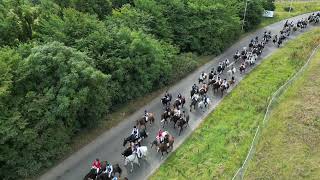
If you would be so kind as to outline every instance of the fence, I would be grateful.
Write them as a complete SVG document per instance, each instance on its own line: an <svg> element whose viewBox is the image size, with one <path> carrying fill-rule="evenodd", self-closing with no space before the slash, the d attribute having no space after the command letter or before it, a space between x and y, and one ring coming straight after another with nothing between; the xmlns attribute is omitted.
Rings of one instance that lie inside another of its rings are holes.
<svg viewBox="0 0 320 180"><path fill-rule="evenodd" d="M254 154L256 145L258 141L260 135L265 124L268 121L272 107L278 102L279 98L280 95L291 85L293 81L297 79L302 73L309 64L312 58L317 50L320 46L320 44L314 48L309 57L307 61L301 69L294 75L285 82L277 91L273 93L270 100L265 113L262 123L258 126L249 151L247 155L245 160L242 165L235 174L232 180L242 180L249 163L252 158Z"/></svg>

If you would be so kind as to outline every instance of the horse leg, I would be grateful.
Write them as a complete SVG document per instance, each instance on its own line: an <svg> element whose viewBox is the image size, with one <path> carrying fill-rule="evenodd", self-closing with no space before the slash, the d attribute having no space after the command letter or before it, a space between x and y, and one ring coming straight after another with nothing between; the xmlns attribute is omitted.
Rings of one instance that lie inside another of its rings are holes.
<svg viewBox="0 0 320 180"><path fill-rule="evenodd" d="M131 169L130 171L132 174L133 170L133 162L131 162Z"/></svg>
<svg viewBox="0 0 320 180"><path fill-rule="evenodd" d="M180 135L183 130L183 124L180 128L179 135L180 137Z"/></svg>

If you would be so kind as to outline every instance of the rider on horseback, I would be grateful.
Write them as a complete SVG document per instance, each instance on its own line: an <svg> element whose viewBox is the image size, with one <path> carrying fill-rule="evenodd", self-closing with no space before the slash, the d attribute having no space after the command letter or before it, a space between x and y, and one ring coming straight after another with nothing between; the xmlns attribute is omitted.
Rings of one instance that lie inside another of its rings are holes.
<svg viewBox="0 0 320 180"><path fill-rule="evenodd" d="M198 92L199 88L195 83L192 87L192 89L196 92Z"/></svg>
<svg viewBox="0 0 320 180"><path fill-rule="evenodd" d="M134 125L131 135L133 135L135 139L138 139L139 137L139 129L135 126Z"/></svg>
<svg viewBox="0 0 320 180"><path fill-rule="evenodd" d="M148 118L149 114L146 109L144 112L144 116L142 117L144 117L146 122L148 122Z"/></svg>
<svg viewBox="0 0 320 180"><path fill-rule="evenodd" d="M222 83L222 87L223 86L226 88L224 89L228 89L229 86L227 80L225 78Z"/></svg>
<svg viewBox="0 0 320 180"><path fill-rule="evenodd" d="M92 169L96 169L97 173L98 175L98 173L101 168L101 163L99 159L97 157L92 164Z"/></svg>
<svg viewBox="0 0 320 180"><path fill-rule="evenodd" d="M104 172L102 172L107 174L110 179L113 171L113 166L109 163L107 162L106 168Z"/></svg>

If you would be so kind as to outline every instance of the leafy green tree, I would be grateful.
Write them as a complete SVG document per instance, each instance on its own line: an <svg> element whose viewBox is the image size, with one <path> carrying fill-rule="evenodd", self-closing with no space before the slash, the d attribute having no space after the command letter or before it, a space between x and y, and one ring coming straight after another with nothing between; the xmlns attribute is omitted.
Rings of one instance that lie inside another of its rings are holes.
<svg viewBox="0 0 320 180"><path fill-rule="evenodd" d="M37 8L32 6L28 1L18 0L14 0L10 1L0 1L0 34L1 32L0 41L0 46L7 45L15 45L21 42L25 42L31 39L33 34L32 26L38 14Z"/></svg>
<svg viewBox="0 0 320 180"><path fill-rule="evenodd" d="M104 17L111 14L112 10L112 2L111 4L110 0L72 0L72 7L73 7L77 10L82 12L86 12L92 14L96 14L100 20L106 18Z"/></svg>
<svg viewBox="0 0 320 180"><path fill-rule="evenodd" d="M134 0L112 0L112 7L116 9L119 8L123 7L122 6L127 4L130 5L134 6Z"/></svg>
<svg viewBox="0 0 320 180"><path fill-rule="evenodd" d="M26 177L35 174L40 168L48 166L55 159L65 152L71 137L74 133L82 128L93 126L105 115L110 105L110 95L107 87L108 87L110 76L104 74L94 68L92 60L83 53L77 51L71 48L66 47L60 43L54 42L33 48L31 53L27 59L22 60L20 56L11 52L0 52L0 66L7 66L15 59L19 62L14 70L12 69L6 70L14 72L5 77L5 81L1 80L1 92L7 92L2 94L0 108L1 108L0 123L0 163L0 175L1 179L12 179L15 177ZM5 86L3 82L10 82L10 78L13 83ZM10 63L3 64L9 60L10 58Z"/></svg>

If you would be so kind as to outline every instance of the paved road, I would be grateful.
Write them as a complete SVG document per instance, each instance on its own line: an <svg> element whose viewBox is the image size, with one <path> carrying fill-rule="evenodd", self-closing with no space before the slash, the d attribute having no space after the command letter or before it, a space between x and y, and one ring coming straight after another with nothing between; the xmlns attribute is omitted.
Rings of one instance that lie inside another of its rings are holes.
<svg viewBox="0 0 320 180"><path fill-rule="evenodd" d="M78 180L83 178L85 174L89 171L92 161L97 157L102 160L106 160L112 163L112 164L119 163L123 170L123 176L127 176L131 180L140 180L145 179L156 169L157 169L164 160L160 160L161 154L156 153L155 149L149 149L149 154L148 161L142 160L140 168L135 165L133 173L129 173L127 168L123 166L123 159L121 156L121 152L125 149L122 146L123 138L128 136L131 132L135 120L141 117L145 109L156 114L156 122L152 127L148 126L148 131L150 135L148 139L144 140L143 145L149 144L154 138L160 127L160 115L162 112L162 106L160 102L160 97L158 97L126 119L116 127L111 130L104 133L95 140L75 153L64 161L41 176L40 179L47 180L57 179L68 180ZM260 38L265 30L270 31L274 34L279 32L285 21L283 21L259 30L243 38L228 49L222 54L206 64L193 73L188 76L169 89L169 91L175 98L179 92L187 97L187 105L189 105L190 99L190 90L193 83L197 81L199 75L202 71L209 72L212 67L217 67L219 61L226 58L233 59L232 57L236 50L248 45L249 40L258 35ZM214 96L210 88L209 93L208 93L212 100L212 104L207 112L198 111L190 113L190 126L182 132L181 136L178 136L178 130L173 128L171 124L165 128L165 129L175 136L174 150L183 142L200 123L218 104L222 100L218 94ZM261 58L262 59L271 54L276 48L270 43L265 48ZM292 20L296 20L307 16L303 15L290 19ZM237 74L236 79L238 83L243 77ZM296 32L289 38L293 38L301 32ZM310 27L303 31L307 31L311 29ZM259 64L260 60L256 63Z"/></svg>

